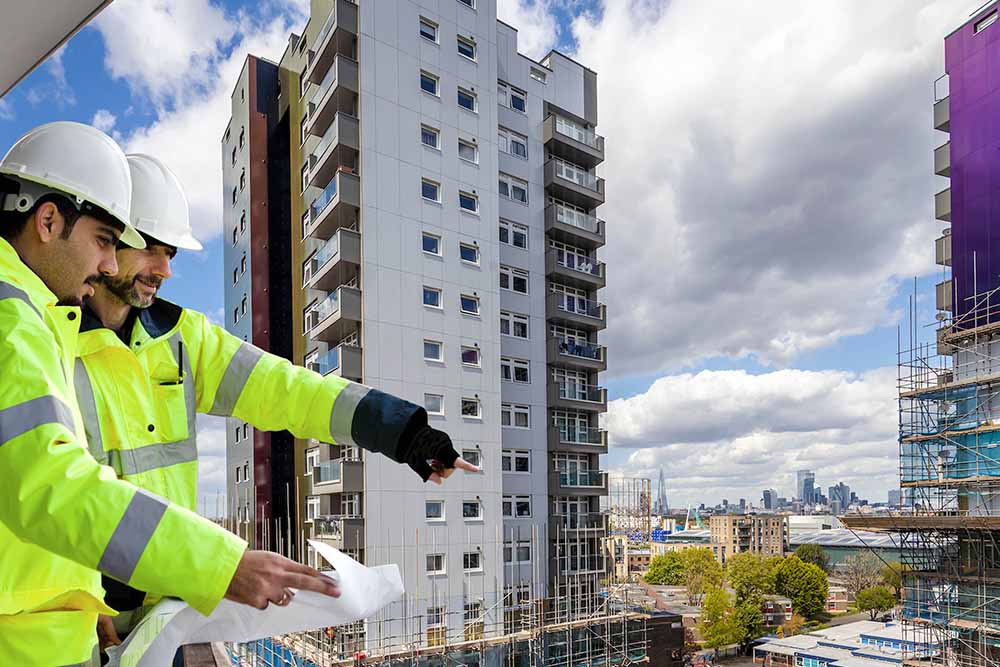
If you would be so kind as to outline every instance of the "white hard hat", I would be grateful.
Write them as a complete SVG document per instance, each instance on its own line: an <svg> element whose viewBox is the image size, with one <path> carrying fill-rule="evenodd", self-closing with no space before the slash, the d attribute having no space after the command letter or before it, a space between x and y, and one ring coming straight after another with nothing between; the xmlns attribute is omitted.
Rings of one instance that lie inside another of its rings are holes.
<svg viewBox="0 0 1000 667"><path fill-rule="evenodd" d="M193 250L201 250L203 245L193 236L189 215L188 202L179 179L168 167L155 157L143 154L128 154L127 158L132 180L132 197L131 220L134 227L145 235L170 246Z"/></svg>
<svg viewBox="0 0 1000 667"><path fill-rule="evenodd" d="M113 139L94 127L74 122L62 121L42 125L28 132L13 145L0 162L0 173L18 181L19 193L5 196L2 205L3 210L29 211L41 197L50 194L64 195L83 211L86 205L98 207L124 225L121 241L133 247L144 248L146 244L130 223L131 179L125 154Z"/></svg>

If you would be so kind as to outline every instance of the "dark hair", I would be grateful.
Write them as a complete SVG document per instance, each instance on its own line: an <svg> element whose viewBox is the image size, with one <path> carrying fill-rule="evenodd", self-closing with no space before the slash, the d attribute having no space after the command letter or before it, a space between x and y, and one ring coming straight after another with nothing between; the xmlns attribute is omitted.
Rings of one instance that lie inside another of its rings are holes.
<svg viewBox="0 0 1000 667"><path fill-rule="evenodd" d="M53 203L66 222L60 238L67 239L70 235L75 224L82 214L70 201L67 197L57 194L45 194L27 212L13 211L0 211L0 237L9 241L18 237L24 230L29 220L44 203Z"/></svg>

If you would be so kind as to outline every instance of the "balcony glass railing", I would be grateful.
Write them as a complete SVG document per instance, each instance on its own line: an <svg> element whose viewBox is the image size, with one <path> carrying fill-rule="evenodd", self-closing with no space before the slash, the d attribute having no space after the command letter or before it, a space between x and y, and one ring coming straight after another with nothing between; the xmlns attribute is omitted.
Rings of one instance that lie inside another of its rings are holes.
<svg viewBox="0 0 1000 667"><path fill-rule="evenodd" d="M320 161L329 147L336 143L338 136L339 123L333 122L314 149L310 156L310 164L311 168L315 168L316 164Z"/></svg>
<svg viewBox="0 0 1000 667"><path fill-rule="evenodd" d="M556 218L558 222L570 225L594 233L599 233L600 230L598 218L562 205L555 204Z"/></svg>
<svg viewBox="0 0 1000 667"><path fill-rule="evenodd" d="M337 178L335 176L310 205L310 217L312 221L315 221L323 211L337 195Z"/></svg>
<svg viewBox="0 0 1000 667"><path fill-rule="evenodd" d="M576 471L560 471L560 485L564 487L579 487L596 488L604 486L605 474L603 471L574 470Z"/></svg>
<svg viewBox="0 0 1000 667"><path fill-rule="evenodd" d="M595 385L590 385L570 380L557 380L557 385L559 389L559 397L562 399L592 402L603 402L603 388Z"/></svg>
<svg viewBox="0 0 1000 667"><path fill-rule="evenodd" d="M604 441L604 430L594 427L577 426L569 424L559 425L560 442L571 444L602 445Z"/></svg>
<svg viewBox="0 0 1000 667"><path fill-rule="evenodd" d="M336 63L333 63L311 99L311 104L313 108L309 112L312 113L314 108L319 106L326 94L336 82L337 78L337 68Z"/></svg>
<svg viewBox="0 0 1000 667"><path fill-rule="evenodd" d="M328 17L323 27L317 36L314 44L321 49L324 41L327 36L336 24L336 12L334 8ZM309 64L311 65L318 51L309 50Z"/></svg>
<svg viewBox="0 0 1000 667"><path fill-rule="evenodd" d="M598 190L598 178L584 169L571 163L556 159L555 162L555 174L559 177L573 182L583 187L596 191Z"/></svg>
<svg viewBox="0 0 1000 667"><path fill-rule="evenodd" d="M566 268L591 275L597 276L601 276L601 263L588 257L574 253L567 252L563 250L556 250L557 263Z"/></svg>
<svg viewBox="0 0 1000 667"><path fill-rule="evenodd" d="M325 483L340 482L342 478L342 459L336 459L320 463L314 467L313 478L313 483Z"/></svg>
<svg viewBox="0 0 1000 667"><path fill-rule="evenodd" d="M599 361L602 361L602 347L596 344L586 343L564 339L560 339L558 343L558 350L560 354Z"/></svg>
<svg viewBox="0 0 1000 667"><path fill-rule="evenodd" d="M325 299L310 310L307 314L307 329L309 332L328 317L339 310L339 296L338 292L333 292Z"/></svg>
<svg viewBox="0 0 1000 667"><path fill-rule="evenodd" d="M562 529L571 530L599 529L604 527L604 515L600 513L573 513L569 514L554 515Z"/></svg>
<svg viewBox="0 0 1000 667"><path fill-rule="evenodd" d="M593 130L587 129L571 121L560 116L555 116L555 128L557 132L599 150L602 148L600 138Z"/></svg>
<svg viewBox="0 0 1000 667"><path fill-rule="evenodd" d="M335 233L312 257L310 261L310 267L312 275L316 275L331 259L339 253L339 236Z"/></svg>
<svg viewBox="0 0 1000 667"><path fill-rule="evenodd" d="M583 297L557 292L559 296L557 303L559 309L571 313L579 314L600 319L603 317L603 304Z"/></svg>
<svg viewBox="0 0 1000 667"><path fill-rule="evenodd" d="M335 515L326 515L315 517L312 522L315 536L319 537L339 539L343 534L343 517Z"/></svg>
<svg viewBox="0 0 1000 667"><path fill-rule="evenodd" d="M320 355L309 363L309 368L314 371L322 375L326 375L336 370L340 367L340 347L335 347L330 349L324 354Z"/></svg>

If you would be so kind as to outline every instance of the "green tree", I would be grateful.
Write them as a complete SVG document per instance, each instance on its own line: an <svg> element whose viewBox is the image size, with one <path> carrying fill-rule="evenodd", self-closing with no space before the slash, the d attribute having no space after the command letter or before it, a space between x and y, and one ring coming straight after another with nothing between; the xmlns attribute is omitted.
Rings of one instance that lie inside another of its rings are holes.
<svg viewBox="0 0 1000 667"><path fill-rule="evenodd" d="M850 556L844 560L842 570L842 577L849 592L856 599L857 594L861 591L878 585L882 579L882 564L878 557L870 551L865 550Z"/></svg>
<svg viewBox="0 0 1000 667"><path fill-rule="evenodd" d="M830 558L822 548L816 544L809 543L803 544L796 548L794 555L804 562L816 565L826 572L830 573Z"/></svg>
<svg viewBox="0 0 1000 667"><path fill-rule="evenodd" d="M857 594L856 601L858 609L862 611L868 611L872 620L875 620L879 613L882 613L891 609L895 606L896 598L892 590L886 586L881 585L862 590Z"/></svg>
<svg viewBox="0 0 1000 667"><path fill-rule="evenodd" d="M691 548L680 552L682 562L684 566L683 583L686 588L688 603L692 605L699 605L708 588L714 586L720 586L724 578L722 566L716 561L712 551L708 548Z"/></svg>
<svg viewBox="0 0 1000 667"><path fill-rule="evenodd" d="M811 563L805 563L796 556L792 555L784 560L777 570L776 577L776 588L777 592L788 597L792 600L795 611L807 618L814 618L827 607L828 585L826 573L819 567Z"/></svg>
<svg viewBox="0 0 1000 667"><path fill-rule="evenodd" d="M774 593L776 565L771 559L766 559L757 554L750 552L744 552L732 556L727 561L725 569L726 579L737 595L737 601L742 601L765 594Z"/></svg>
<svg viewBox="0 0 1000 667"><path fill-rule="evenodd" d="M699 630L704 640L704 645L708 648L716 649L724 647L736 642L737 638L737 632L733 623L733 611L729 593L719 586L715 585L710 585L705 588L699 623Z"/></svg>
<svg viewBox="0 0 1000 667"><path fill-rule="evenodd" d="M897 561L893 561L884 566L882 570L882 583L892 591L897 600L899 600L902 588L902 579L903 575L909 568Z"/></svg>
<svg viewBox="0 0 1000 667"><path fill-rule="evenodd" d="M764 634L764 618L762 608L762 598L758 595L752 595L737 603L732 612L732 624L734 635L734 641L740 645L742 654L747 655L753 641Z"/></svg>
<svg viewBox="0 0 1000 667"><path fill-rule="evenodd" d="M680 552L673 551L651 558L649 570L644 578L647 583L657 585L667 585L676 586L684 583L684 565Z"/></svg>

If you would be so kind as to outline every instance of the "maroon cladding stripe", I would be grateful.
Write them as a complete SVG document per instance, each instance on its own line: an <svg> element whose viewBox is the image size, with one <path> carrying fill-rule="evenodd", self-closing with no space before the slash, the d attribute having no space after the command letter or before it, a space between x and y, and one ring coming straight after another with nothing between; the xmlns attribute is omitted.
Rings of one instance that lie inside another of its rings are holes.
<svg viewBox="0 0 1000 667"><path fill-rule="evenodd" d="M251 343L265 350L270 349L268 324L270 313L269 299L268 216L267 203L268 125L266 116L258 111L257 65L259 60L250 54L248 58L249 158L248 163L250 191L249 218L251 246L251 292L252 322ZM258 548L267 548L274 545L261 544L265 522L270 522L273 514L273 499L271 460L271 434L254 429L253 459L254 477L258 506L255 511Z"/></svg>

